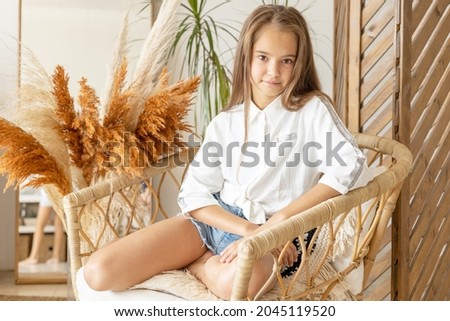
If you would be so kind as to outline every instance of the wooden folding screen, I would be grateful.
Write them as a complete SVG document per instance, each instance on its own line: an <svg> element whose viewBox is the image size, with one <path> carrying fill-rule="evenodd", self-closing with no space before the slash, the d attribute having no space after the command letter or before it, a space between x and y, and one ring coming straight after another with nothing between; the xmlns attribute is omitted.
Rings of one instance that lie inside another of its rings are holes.
<svg viewBox="0 0 450 321"><path fill-rule="evenodd" d="M335 4L335 99L339 112L352 132L363 132L391 137L407 145L414 155L414 165L410 178L403 191L390 230L386 231L384 246L378 255L375 269L365 297L370 300L396 299L401 300L450 300L450 197L449 193L450 123L450 78L449 74L450 0L384 0L337 0Z"/></svg>

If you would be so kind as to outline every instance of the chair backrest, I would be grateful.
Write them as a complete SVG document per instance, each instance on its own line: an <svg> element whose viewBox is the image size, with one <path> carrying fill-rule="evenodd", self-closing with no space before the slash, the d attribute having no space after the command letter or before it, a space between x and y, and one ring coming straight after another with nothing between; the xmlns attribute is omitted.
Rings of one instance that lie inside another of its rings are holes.
<svg viewBox="0 0 450 321"><path fill-rule="evenodd" d="M294 237L302 235L314 228L317 228L309 247L300 239L304 255L299 269L295 275L282 279L280 273L281 267L279 263L275 262L273 279L278 279L278 286L261 299L281 300L310 299L343 299L337 294L353 289L343 283L353 278L359 283L352 292L356 295L364 289L383 235L393 210L403 181L408 174L412 163L411 153L401 144L387 138L358 134L356 139L360 147L366 150L371 167L382 167L386 169L366 186L352 191L345 195L334 198L296 216L248 240L240 249L238 267L232 299L245 299L253 262L258 258L274 248L291 241ZM175 203L178 188L188 164L193 157L196 149L189 149L168 158L157 166L146 169L144 177L132 178L121 176L112 178L67 195L63 198L64 210L66 218L70 260L71 276L75 297L77 297L76 280L76 273L85 262L87 257L105 243L125 235L174 213L166 208L168 203ZM173 192L169 200L163 201L161 191L163 186L171 183ZM178 173L172 173L178 169Z"/></svg>

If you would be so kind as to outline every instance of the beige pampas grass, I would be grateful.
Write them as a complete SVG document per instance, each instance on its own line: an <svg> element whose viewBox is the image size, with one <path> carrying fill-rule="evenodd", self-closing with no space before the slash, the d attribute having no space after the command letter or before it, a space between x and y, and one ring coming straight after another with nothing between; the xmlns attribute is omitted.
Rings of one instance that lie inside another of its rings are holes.
<svg viewBox="0 0 450 321"><path fill-rule="evenodd" d="M56 161L40 143L32 136L20 128L4 119L0 118L0 148L5 149L3 153L0 157L0 173L4 174L8 173L6 188L15 185L16 187L22 182L31 177L26 186L38 187L48 184L54 184L63 196L71 191L71 186L68 179L58 165Z"/></svg>
<svg viewBox="0 0 450 321"><path fill-rule="evenodd" d="M120 33L119 38L113 59L112 66L106 82L106 85L104 99L101 105L100 114L100 118L104 119L105 115L108 113L111 106L113 104L111 100L117 90L117 75L123 71L124 62L126 66L126 59L127 49L126 49L128 30L128 11L124 19L122 24ZM126 72L126 67L125 68L125 74Z"/></svg>
<svg viewBox="0 0 450 321"><path fill-rule="evenodd" d="M19 93L19 106L22 108L28 108L32 106L38 108L43 107L55 109L56 103L51 92L52 90L52 81L48 74L33 53L26 47L22 43L21 58L20 62L21 66L21 73Z"/></svg>
<svg viewBox="0 0 450 321"><path fill-rule="evenodd" d="M131 132L135 132L139 117L149 97L153 94L154 88L163 69L166 65L167 57L167 53L172 44L173 38L177 30L175 14L180 4L181 0L165 0L162 4L156 20L145 42L132 79L131 90L139 94L132 97L130 104L132 110L126 122L127 129Z"/></svg>
<svg viewBox="0 0 450 321"><path fill-rule="evenodd" d="M57 123L55 119L56 100L52 92L52 81L48 74L30 50L23 46L22 50L21 69L21 83L19 95L19 108L9 109L4 112L4 118L15 124L36 139L48 152L56 161L60 169L64 172L64 176L70 181L71 180L70 165L67 150L62 139L58 138Z"/></svg>
<svg viewBox="0 0 450 321"><path fill-rule="evenodd" d="M71 172L69 155L66 146L63 141L59 138L57 128L58 124L55 119L55 112L50 108L28 107L30 108L22 108L16 111L14 124L35 138L38 143L54 158L60 169L70 182L72 178Z"/></svg>

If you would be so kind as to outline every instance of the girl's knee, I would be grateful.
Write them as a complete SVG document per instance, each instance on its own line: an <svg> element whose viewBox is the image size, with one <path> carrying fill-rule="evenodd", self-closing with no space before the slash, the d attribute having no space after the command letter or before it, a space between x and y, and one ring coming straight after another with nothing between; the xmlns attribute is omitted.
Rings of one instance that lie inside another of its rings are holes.
<svg viewBox="0 0 450 321"><path fill-rule="evenodd" d="M87 284L90 288L96 291L103 291L111 289L111 284L112 276L110 276L110 268L108 268L108 264L105 259L101 256L93 254L89 259L84 268L84 277Z"/></svg>

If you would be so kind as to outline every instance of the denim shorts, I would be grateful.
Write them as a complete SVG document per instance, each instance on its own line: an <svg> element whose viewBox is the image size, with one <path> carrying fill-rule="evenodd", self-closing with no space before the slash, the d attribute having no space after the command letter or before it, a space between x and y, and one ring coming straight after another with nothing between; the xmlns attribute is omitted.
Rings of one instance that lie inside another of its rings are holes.
<svg viewBox="0 0 450 321"><path fill-rule="evenodd" d="M227 232L221 230L196 220L187 214L186 217L190 219L193 224L197 229L204 244L214 255L219 255L229 244L242 238L242 236ZM291 266L286 266L282 268L281 273L282 277L287 277L293 275L296 271L301 263L302 255L300 243L298 238L296 238L291 242L297 247L298 256L296 262ZM212 194L221 207L231 213L239 217L246 219L241 208L224 203L220 198L219 193ZM304 238L307 247L309 246L316 229L314 229L304 234ZM315 246L313 243L313 250Z"/></svg>
<svg viewBox="0 0 450 321"><path fill-rule="evenodd" d="M205 246L215 255L219 255L229 244L242 238L242 236L227 232L221 230L194 219L189 216L188 217L197 229L202 240ZM227 211L239 217L246 219L241 208L235 206L231 206L223 202L220 198L219 193L213 194L214 198L218 201L220 206Z"/></svg>

